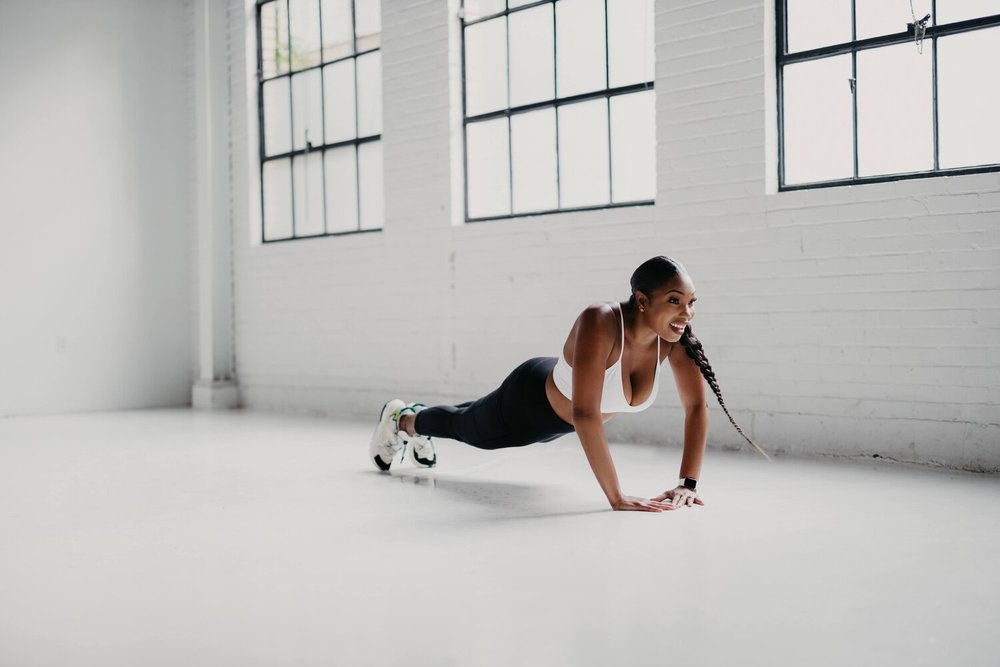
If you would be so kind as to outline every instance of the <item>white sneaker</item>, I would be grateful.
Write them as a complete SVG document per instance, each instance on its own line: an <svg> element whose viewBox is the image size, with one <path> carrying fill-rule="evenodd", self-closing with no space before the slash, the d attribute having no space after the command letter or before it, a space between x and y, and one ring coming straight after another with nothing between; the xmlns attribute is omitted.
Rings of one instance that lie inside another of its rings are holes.
<svg viewBox="0 0 1000 667"><path fill-rule="evenodd" d="M405 444L398 431L398 421L400 412L406 405L401 399L392 399L385 404L380 413L379 422L371 438L369 450L369 458L378 469L384 472L389 471L395 456L404 448Z"/></svg>
<svg viewBox="0 0 1000 667"><path fill-rule="evenodd" d="M436 466L436 455L432 437L419 435L414 436L406 436L408 442L410 446L410 454L412 462L417 466L427 468ZM426 405L417 403L410 403L400 410L400 415L410 412L414 414L426 408Z"/></svg>

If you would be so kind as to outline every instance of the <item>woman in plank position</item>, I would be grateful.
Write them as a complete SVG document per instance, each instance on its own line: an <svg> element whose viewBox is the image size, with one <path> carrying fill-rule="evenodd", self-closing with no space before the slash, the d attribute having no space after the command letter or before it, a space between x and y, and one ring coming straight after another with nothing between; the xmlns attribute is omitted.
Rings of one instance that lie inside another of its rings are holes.
<svg viewBox="0 0 1000 667"><path fill-rule="evenodd" d="M630 279L632 293L628 301L590 304L576 319L559 356L528 359L512 371L497 389L482 398L457 405L430 406L393 399L384 405L370 444L369 457L379 470L388 471L396 455L410 446L411 458L416 466L433 467L437 462L432 437L445 437L485 449L497 449L550 441L575 430L595 475L613 510L663 511L703 503L696 492L708 431L708 413L704 386L708 383L733 426L760 455L767 456L737 425L726 407L711 366L690 325L696 300L694 284L682 264L660 255L640 264ZM677 486L651 499L623 495L602 425L618 413L643 411L650 406L657 396L661 363L669 360L681 402L685 409L684 445Z"/></svg>

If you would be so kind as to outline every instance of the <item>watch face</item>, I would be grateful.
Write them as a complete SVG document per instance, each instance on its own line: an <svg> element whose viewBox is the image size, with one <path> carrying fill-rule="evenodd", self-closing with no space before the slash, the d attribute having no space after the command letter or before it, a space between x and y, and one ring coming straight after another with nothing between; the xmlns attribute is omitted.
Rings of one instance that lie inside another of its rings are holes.
<svg viewBox="0 0 1000 667"><path fill-rule="evenodd" d="M685 478L684 483L685 487L691 490L695 490L697 481L693 479L689 478Z"/></svg>

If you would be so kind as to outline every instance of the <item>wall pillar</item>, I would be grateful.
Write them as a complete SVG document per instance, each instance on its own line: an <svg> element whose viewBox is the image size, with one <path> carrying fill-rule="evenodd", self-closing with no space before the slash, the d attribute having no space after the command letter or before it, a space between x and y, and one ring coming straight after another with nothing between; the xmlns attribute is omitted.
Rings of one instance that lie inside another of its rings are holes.
<svg viewBox="0 0 1000 667"><path fill-rule="evenodd" d="M226 3L210 0L194 0L194 56L195 150L197 313L197 378L192 388L192 406L196 408L226 409L240 406L235 378L232 327L232 287L230 182L228 134L228 102L229 88L227 58L228 39Z"/></svg>

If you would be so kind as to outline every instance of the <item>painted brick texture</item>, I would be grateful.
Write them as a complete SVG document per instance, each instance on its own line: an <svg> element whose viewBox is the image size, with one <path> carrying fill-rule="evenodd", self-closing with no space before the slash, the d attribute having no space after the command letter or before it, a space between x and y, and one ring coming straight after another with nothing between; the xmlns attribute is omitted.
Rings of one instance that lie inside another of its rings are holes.
<svg viewBox="0 0 1000 667"><path fill-rule="evenodd" d="M628 298L628 279L635 266L652 255L667 254L685 263L697 285L700 311L694 323L735 417L766 450L800 454L883 457L977 470L1000 470L1000 173L778 193L770 185L774 86L768 46L772 17L764 4L740 0L657 5L657 197L655 205L457 225L453 181L455 140L454 76L456 3L439 0L383 0L385 230L376 233L259 245L255 86L244 35L251 23L240 0L231 0L236 365L244 405L254 409L318 413L340 418L372 419L386 399L394 397L431 403L464 401L492 390L517 363L530 356L555 356L577 313L590 302ZM669 382L646 413L618 417L608 425L610 439L681 444L683 414ZM741 441L713 400L710 447L740 448Z"/></svg>

